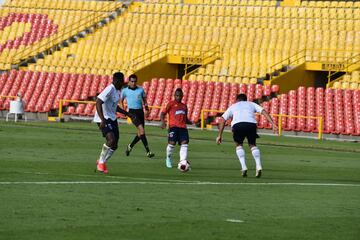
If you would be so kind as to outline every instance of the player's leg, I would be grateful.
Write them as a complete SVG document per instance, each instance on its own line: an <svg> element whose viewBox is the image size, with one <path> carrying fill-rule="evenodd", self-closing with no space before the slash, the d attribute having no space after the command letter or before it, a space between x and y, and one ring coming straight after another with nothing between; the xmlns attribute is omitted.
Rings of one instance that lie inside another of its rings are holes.
<svg viewBox="0 0 360 240"><path fill-rule="evenodd" d="M256 138L258 138L256 124L252 124L251 127L249 124L249 130L248 135L247 137L249 146L256 164L256 173L255 175L257 178L261 177L262 171L261 157L259 148L256 145Z"/></svg>
<svg viewBox="0 0 360 240"><path fill-rule="evenodd" d="M233 126L233 139L236 145L236 154L239 160L241 166L242 174L243 177L247 177L247 171L248 169L246 163L245 156L245 152L243 148L243 142L245 138L244 133L243 135L242 123L238 123Z"/></svg>
<svg viewBox="0 0 360 240"><path fill-rule="evenodd" d="M180 161L186 160L187 162L188 158L188 148L189 138L188 131L187 129L179 128L178 131L178 135L179 141L181 145L180 146L180 151L179 153L180 157Z"/></svg>
<svg viewBox="0 0 360 240"><path fill-rule="evenodd" d="M151 158L155 156L155 154L151 152L149 147L147 138L145 134L144 125L139 125L138 128L138 133L139 137L143 144L147 154L147 157Z"/></svg>
<svg viewBox="0 0 360 240"><path fill-rule="evenodd" d="M171 127L168 131L168 144L166 150L166 167L168 168L172 168L172 166L173 158L172 158L175 147L177 140L177 136L176 131L172 128Z"/></svg>
<svg viewBox="0 0 360 240"><path fill-rule="evenodd" d="M155 154L151 152L149 147L147 138L145 132L145 118L143 110L140 110L142 111L138 113L138 116L140 123L137 127L138 129L138 135L140 138L140 139L142 142L147 153L147 157L151 158L155 156Z"/></svg>
<svg viewBox="0 0 360 240"><path fill-rule="evenodd" d="M138 125L139 127L140 122L138 114L138 113L139 112L134 109L129 109L129 113L131 113L137 117L133 123L136 127L137 129L137 133L133 140L130 144L128 144L126 149L125 152L126 156L129 156L131 151L136 144L140 141L139 132Z"/></svg>
<svg viewBox="0 0 360 240"><path fill-rule="evenodd" d="M104 173L108 173L106 163L110 158L111 157L118 146L119 132L118 128L117 121L107 121L107 125L106 126L102 131L106 139L106 143L102 145L102 150L100 154L99 160L97 162L97 170Z"/></svg>

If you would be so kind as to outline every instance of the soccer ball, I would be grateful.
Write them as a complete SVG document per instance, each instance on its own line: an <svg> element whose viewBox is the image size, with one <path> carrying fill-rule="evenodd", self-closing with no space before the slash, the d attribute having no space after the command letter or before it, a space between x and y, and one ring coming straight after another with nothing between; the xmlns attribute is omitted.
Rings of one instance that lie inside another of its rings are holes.
<svg viewBox="0 0 360 240"><path fill-rule="evenodd" d="M187 160L183 160L179 162L178 165L178 169L182 172L186 172L190 170L190 164Z"/></svg>

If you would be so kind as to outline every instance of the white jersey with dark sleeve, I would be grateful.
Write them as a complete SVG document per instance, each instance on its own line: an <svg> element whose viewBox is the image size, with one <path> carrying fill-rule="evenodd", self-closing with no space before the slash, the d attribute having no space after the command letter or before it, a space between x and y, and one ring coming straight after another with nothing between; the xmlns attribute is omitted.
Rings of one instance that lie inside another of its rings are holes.
<svg viewBox="0 0 360 240"><path fill-rule="evenodd" d="M232 117L231 126L235 125L236 123L243 122L256 123L255 113L261 113L264 109L259 105L253 102L245 101L240 101L230 106L225 112L222 116L225 120L227 120Z"/></svg>
<svg viewBox="0 0 360 240"><path fill-rule="evenodd" d="M102 107L105 120L106 119L110 119L114 121L117 119L116 115L116 111L120 97L121 93L121 91L116 89L114 85L112 84L108 86L96 97L103 101ZM92 121L100 123L102 121L101 120L96 110L94 118L94 120Z"/></svg>

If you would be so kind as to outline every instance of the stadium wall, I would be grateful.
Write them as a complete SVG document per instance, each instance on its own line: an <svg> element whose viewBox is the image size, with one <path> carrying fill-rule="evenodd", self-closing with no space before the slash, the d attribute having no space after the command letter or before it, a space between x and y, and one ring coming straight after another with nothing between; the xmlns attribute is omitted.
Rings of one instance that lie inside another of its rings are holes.
<svg viewBox="0 0 360 240"><path fill-rule="evenodd" d="M167 57L165 56L159 60L135 72L135 73L138 77L139 84L149 80L155 77L158 78L169 78L176 79L178 76L178 68L177 64L169 64L167 61Z"/></svg>
<svg viewBox="0 0 360 240"><path fill-rule="evenodd" d="M296 90L299 86L312 87L314 86L315 82L315 72L310 71L306 71L306 64L304 63L278 77L272 81L272 84L275 84L281 86L280 91L280 93L286 93L290 91L291 90Z"/></svg>

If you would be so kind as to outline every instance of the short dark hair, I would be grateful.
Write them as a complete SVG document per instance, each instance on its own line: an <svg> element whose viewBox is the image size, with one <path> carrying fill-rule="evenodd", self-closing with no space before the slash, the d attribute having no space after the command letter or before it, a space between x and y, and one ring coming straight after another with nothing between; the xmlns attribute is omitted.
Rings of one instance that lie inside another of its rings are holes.
<svg viewBox="0 0 360 240"><path fill-rule="evenodd" d="M113 81L115 81L116 79L116 81L120 80L122 83L124 80L124 74L121 72L115 72L113 75Z"/></svg>
<svg viewBox="0 0 360 240"><path fill-rule="evenodd" d="M137 75L133 74L132 73L129 77L130 80L132 78L137 80L137 78L138 80Z"/></svg>
<svg viewBox="0 0 360 240"><path fill-rule="evenodd" d="M247 101L247 97L246 94L240 93L242 94L237 95L236 100L239 101Z"/></svg>
<svg viewBox="0 0 360 240"><path fill-rule="evenodd" d="M175 90L175 93L178 92L184 93L183 92L181 88L178 88Z"/></svg>

